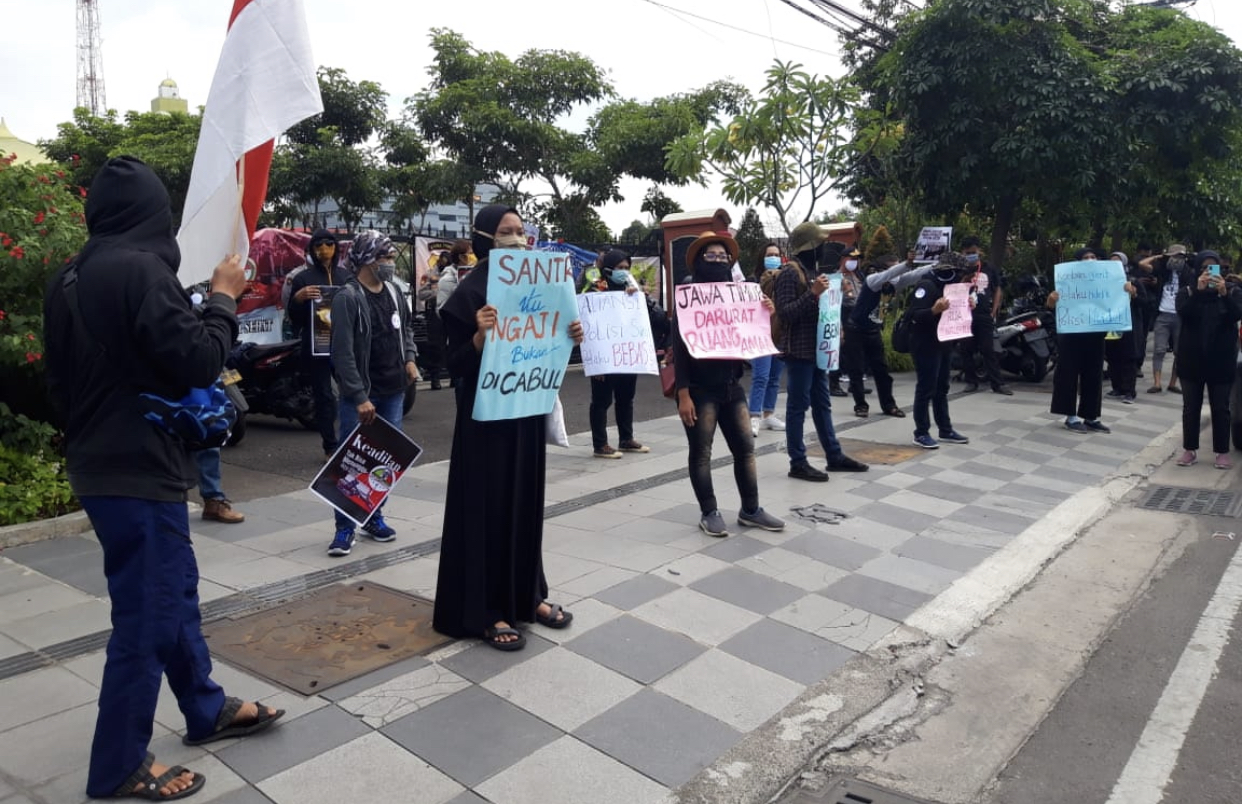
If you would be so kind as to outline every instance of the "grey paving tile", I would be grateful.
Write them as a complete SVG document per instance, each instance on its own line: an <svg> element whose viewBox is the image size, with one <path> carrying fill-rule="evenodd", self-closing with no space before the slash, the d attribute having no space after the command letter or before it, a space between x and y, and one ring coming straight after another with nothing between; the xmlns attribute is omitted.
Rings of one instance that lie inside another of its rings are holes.
<svg viewBox="0 0 1242 804"><path fill-rule="evenodd" d="M469 790L467 790L449 800L446 804L490 804L487 800Z"/></svg>
<svg viewBox="0 0 1242 804"><path fill-rule="evenodd" d="M855 497L859 497L870 500L881 500L899 490L895 487L884 483L876 482L865 483L856 489L850 492L850 496Z"/></svg>
<svg viewBox="0 0 1242 804"><path fill-rule="evenodd" d="M927 513L911 510L910 508L892 505L882 502L873 502L861 508L856 512L857 516L885 525L914 533L933 523L938 517L931 516Z"/></svg>
<svg viewBox="0 0 1242 804"><path fill-rule="evenodd" d="M794 538L784 544L782 548L800 553L827 564L847 570L855 570L879 555L881 551L858 542L816 531L812 531Z"/></svg>
<svg viewBox="0 0 1242 804"><path fill-rule="evenodd" d="M977 505L964 507L947 519L953 521L968 522L983 528L1016 535L1027 529L1037 519L1004 512L986 507Z"/></svg>
<svg viewBox="0 0 1242 804"><path fill-rule="evenodd" d="M1092 474L1085 473L1065 466L1060 466L1055 460L1050 462L1043 471L1049 476L1063 482L1069 482L1077 484L1080 488L1093 487L1100 483L1104 473Z"/></svg>
<svg viewBox="0 0 1242 804"><path fill-rule="evenodd" d="M477 789L498 804L644 804L661 804L665 802L668 789L592 747L570 736L566 735L480 785Z"/></svg>
<svg viewBox="0 0 1242 804"><path fill-rule="evenodd" d="M768 544L743 535L733 535L701 551L704 554L720 560L732 562L747 558L770 548Z"/></svg>
<svg viewBox="0 0 1242 804"><path fill-rule="evenodd" d="M944 591L961 576L962 572L911 558L885 553L860 568L856 574L934 596Z"/></svg>
<svg viewBox="0 0 1242 804"><path fill-rule="evenodd" d="M288 722L279 724L259 739L243 740L216 752L216 756L249 782L258 782L338 747L371 731L368 727L352 715L335 706L327 706Z"/></svg>
<svg viewBox="0 0 1242 804"><path fill-rule="evenodd" d="M554 647L554 643L525 630L526 646L521 651L507 652L498 650L480 641L472 647L439 662L441 666L475 683L480 683L520 663Z"/></svg>
<svg viewBox="0 0 1242 804"><path fill-rule="evenodd" d="M912 485L909 490L918 493L965 504L971 503L978 499L985 491L969 485L949 483L935 478L929 478Z"/></svg>
<svg viewBox="0 0 1242 804"><path fill-rule="evenodd" d="M53 666L20 675L0 681L0 700L6 702L0 708L0 733L28 723L35 721L63 711L96 701L99 691L97 687L59 666Z"/></svg>
<svg viewBox="0 0 1242 804"><path fill-rule="evenodd" d="M340 707L359 717L372 728L380 728L428 705L470 686L470 682L438 665L428 665L378 685L339 702Z"/></svg>
<svg viewBox="0 0 1242 804"><path fill-rule="evenodd" d="M84 566L80 565L74 566L77 562L64 562L63 566L58 561L56 567L49 567L47 574L59 581L93 596L103 598L108 596L108 589L107 580L102 568L102 560L91 556Z"/></svg>
<svg viewBox="0 0 1242 804"><path fill-rule="evenodd" d="M1040 466L1056 460L1058 456L1063 450L1051 447L1045 447L1041 449L1035 449L1035 445L1031 445L1031 449L1024 449L1020 447L1012 446L999 447L991 452L993 456L1012 460L1018 465Z"/></svg>
<svg viewBox="0 0 1242 804"><path fill-rule="evenodd" d="M685 635L705 645L716 645L732 636L747 626L761 619L758 614L688 588L681 588L674 592L645 604L632 612L635 617L669 631Z"/></svg>
<svg viewBox="0 0 1242 804"><path fill-rule="evenodd" d="M901 622L930 599L931 595L875 579L857 575L850 575L827 587L821 594L833 601L840 602Z"/></svg>
<svg viewBox="0 0 1242 804"><path fill-rule="evenodd" d="M231 792L221 797L210 799L211 804L273 804L272 800L253 787L247 787L242 789Z"/></svg>
<svg viewBox="0 0 1242 804"><path fill-rule="evenodd" d="M392 723L381 730L383 734L467 787L473 787L561 736L562 732L486 690L476 686L465 689Z"/></svg>
<svg viewBox="0 0 1242 804"><path fill-rule="evenodd" d="M263 516L290 526L311 525L325 521L325 510L321 503L309 501L292 495L281 495L256 499L238 506L245 514L249 510L261 511ZM399 489L407 484L399 484Z"/></svg>
<svg viewBox="0 0 1242 804"><path fill-rule="evenodd" d="M686 782L730 748L742 737L741 733L722 722L652 689L646 689L574 731L574 735L588 744L642 773L669 787L676 787Z"/></svg>
<svg viewBox="0 0 1242 804"><path fill-rule="evenodd" d="M579 654L557 647L484 682L482 686L489 691L533 714L556 727L568 731L582 724L638 692L642 688L632 680Z"/></svg>
<svg viewBox="0 0 1242 804"><path fill-rule="evenodd" d="M994 550L964 546L921 536L915 536L892 552L898 556L916 559L934 565L964 572L971 570L986 558L993 554Z"/></svg>
<svg viewBox="0 0 1242 804"><path fill-rule="evenodd" d="M1115 456L1105 455L1101 455L1090 450L1085 448L1069 450L1060 457L1064 459L1071 459L1079 462L1098 465L1105 470L1115 469L1124 460Z"/></svg>
<svg viewBox="0 0 1242 804"><path fill-rule="evenodd" d="M956 471L1004 480L1012 481L1024 477L1024 472L995 466L975 461L969 461L956 467Z"/></svg>
<svg viewBox="0 0 1242 804"><path fill-rule="evenodd" d="M431 663L421 656L415 656L386 666L352 680L345 682L318 694L322 697L333 702L340 701L427 666Z"/></svg>
<svg viewBox="0 0 1242 804"><path fill-rule="evenodd" d="M1039 449L1035 445L1040 444L1053 446L1065 449L1073 449L1082 443L1081 437L1067 431L1063 433L1044 429L1033 431L1023 440L1024 444L1018 445L1030 449Z"/></svg>
<svg viewBox="0 0 1242 804"><path fill-rule="evenodd" d="M1045 503L1055 506L1070 496L1070 492L1043 488L1020 482L1013 482L1006 485L997 490L1001 494L1016 498Z"/></svg>
<svg viewBox="0 0 1242 804"><path fill-rule="evenodd" d="M566 643L564 647L641 683L650 684L704 652L705 647L679 634L673 633L627 615L600 625Z"/></svg>
<svg viewBox="0 0 1242 804"><path fill-rule="evenodd" d="M655 684L652 688L745 733L757 728L786 706L804 690L803 685L722 651L712 649Z"/></svg>
<svg viewBox="0 0 1242 804"><path fill-rule="evenodd" d="M692 589L748 610L762 614L768 614L802 597L805 591L798 587L778 581L770 577L734 566L689 585Z"/></svg>
<svg viewBox="0 0 1242 804"><path fill-rule="evenodd" d="M902 464L902 471L909 474L925 477L931 477L944 470L942 467L926 463L927 456L919 456L923 459L913 459Z"/></svg>
<svg viewBox="0 0 1242 804"><path fill-rule="evenodd" d="M88 765L91 739L98 711L97 705L91 703L52 715L0 734L0 771L21 786L31 788L65 774L66 769L85 769ZM153 735L163 736L168 731L156 726ZM83 783L77 790L85 791L84 772Z"/></svg>
<svg viewBox="0 0 1242 804"><path fill-rule="evenodd" d="M76 555L93 555L102 559L102 550L92 531L84 535L38 541L4 549L3 556L23 565L37 569L40 564Z"/></svg>
<svg viewBox="0 0 1242 804"><path fill-rule="evenodd" d="M829 675L853 656L854 652L805 631L771 619L763 619L719 646L719 649L758 666L805 685L816 683Z"/></svg>
<svg viewBox="0 0 1242 804"><path fill-rule="evenodd" d="M596 599L620 609L628 611L678 588L677 584L651 574L643 574L614 586L594 595Z"/></svg>

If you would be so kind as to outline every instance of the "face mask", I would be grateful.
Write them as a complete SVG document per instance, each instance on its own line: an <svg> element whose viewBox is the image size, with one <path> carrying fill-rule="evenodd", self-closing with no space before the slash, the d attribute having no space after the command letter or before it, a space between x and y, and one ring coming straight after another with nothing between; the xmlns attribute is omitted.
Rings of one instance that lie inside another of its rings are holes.
<svg viewBox="0 0 1242 804"><path fill-rule="evenodd" d="M858 264L858 260L848 260L845 264L845 269L849 271L856 271Z"/></svg>
<svg viewBox="0 0 1242 804"><path fill-rule="evenodd" d="M957 277L957 270L949 270L947 271L936 271L934 274L937 280L943 283L950 283L956 281Z"/></svg>
<svg viewBox="0 0 1242 804"><path fill-rule="evenodd" d="M392 281L395 275L395 263L376 263L375 270L377 278L384 282Z"/></svg>
<svg viewBox="0 0 1242 804"><path fill-rule="evenodd" d="M731 280L732 276L731 266L727 263L711 263L700 260L694 271L694 278L696 282L727 282Z"/></svg>
<svg viewBox="0 0 1242 804"><path fill-rule="evenodd" d="M977 254L966 254L964 256L967 263L968 264L973 266L978 264L980 260L980 256Z"/></svg>
<svg viewBox="0 0 1242 804"><path fill-rule="evenodd" d="M630 271L623 269L611 271L611 282L614 284L628 286L635 283Z"/></svg>
<svg viewBox="0 0 1242 804"><path fill-rule="evenodd" d="M525 236L520 234L497 235L493 241L496 248L503 249L512 249L527 250L527 241Z"/></svg>
<svg viewBox="0 0 1242 804"><path fill-rule="evenodd" d="M763 262L765 270L778 270L781 266L780 256L765 256Z"/></svg>

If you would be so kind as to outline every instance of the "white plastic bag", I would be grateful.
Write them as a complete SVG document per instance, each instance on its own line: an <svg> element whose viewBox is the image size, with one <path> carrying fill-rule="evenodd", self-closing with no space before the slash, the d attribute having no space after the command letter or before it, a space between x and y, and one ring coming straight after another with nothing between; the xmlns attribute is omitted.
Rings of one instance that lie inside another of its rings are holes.
<svg viewBox="0 0 1242 804"><path fill-rule="evenodd" d="M566 429L562 404L558 396L555 401L553 410L545 416L546 426L546 444L567 448L570 446Z"/></svg>

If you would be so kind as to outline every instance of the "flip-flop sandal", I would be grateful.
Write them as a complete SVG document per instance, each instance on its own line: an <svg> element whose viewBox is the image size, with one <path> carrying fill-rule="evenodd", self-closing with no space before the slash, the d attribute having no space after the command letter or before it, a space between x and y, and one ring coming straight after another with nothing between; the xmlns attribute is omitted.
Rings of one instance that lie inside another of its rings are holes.
<svg viewBox="0 0 1242 804"><path fill-rule="evenodd" d="M522 649L526 643L526 638L520 631L511 627L497 627L493 626L484 630L482 638L486 644L498 650L509 652ZM517 638L507 641L499 641L500 636L508 636Z"/></svg>
<svg viewBox="0 0 1242 804"><path fill-rule="evenodd" d="M550 607L550 613L546 616L539 613L538 609L536 609L535 618L538 623L552 629L562 629L569 626L573 619L572 613L565 611L560 604L548 604Z"/></svg>
<svg viewBox="0 0 1242 804"><path fill-rule="evenodd" d="M285 710L276 710L271 714L261 702L255 702L257 714L253 720L239 724L233 722L245 702L238 698L226 697L225 702L217 719L215 730L203 738L192 739L187 735L182 738L183 745L196 746L224 739L243 737L255 734L270 728L275 722L285 714Z"/></svg>
<svg viewBox="0 0 1242 804"><path fill-rule="evenodd" d="M134 798L155 801L167 801L185 798L198 792L205 784L205 778L202 774L188 770L180 765L170 767L166 772L157 777L150 772L155 757L149 751L142 765L117 789L111 798ZM179 791L166 795L160 793L161 788L188 772L194 774L194 779L190 786Z"/></svg>

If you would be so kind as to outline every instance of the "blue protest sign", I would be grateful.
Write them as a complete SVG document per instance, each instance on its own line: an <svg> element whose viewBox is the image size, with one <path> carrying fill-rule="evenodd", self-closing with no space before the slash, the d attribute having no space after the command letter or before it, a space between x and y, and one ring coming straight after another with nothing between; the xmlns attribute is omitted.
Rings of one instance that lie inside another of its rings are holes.
<svg viewBox="0 0 1242 804"><path fill-rule="evenodd" d="M828 371L835 371L839 364L841 332L841 307L843 298L842 285L842 278L840 274L833 274L828 277L830 287L819 296L818 319L818 340L816 354L817 369Z"/></svg>
<svg viewBox="0 0 1242 804"><path fill-rule="evenodd" d="M1056 307L1056 332L1065 334L1132 330L1129 296L1125 289L1126 279L1123 265L1115 261L1079 261L1055 265L1055 287L1059 297Z"/></svg>
<svg viewBox="0 0 1242 804"><path fill-rule="evenodd" d="M497 324L485 339L477 392L472 417L480 421L501 420L548 414L553 409L574 345L567 328L578 317L571 262L569 255L545 252L498 249L489 254L487 300L498 312Z"/></svg>

